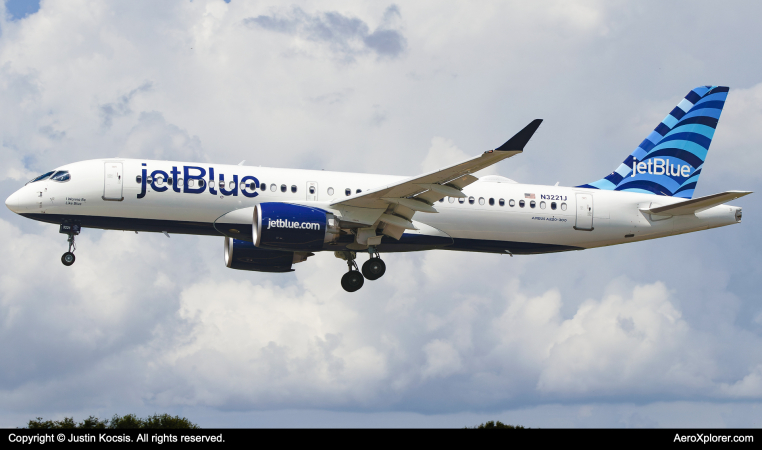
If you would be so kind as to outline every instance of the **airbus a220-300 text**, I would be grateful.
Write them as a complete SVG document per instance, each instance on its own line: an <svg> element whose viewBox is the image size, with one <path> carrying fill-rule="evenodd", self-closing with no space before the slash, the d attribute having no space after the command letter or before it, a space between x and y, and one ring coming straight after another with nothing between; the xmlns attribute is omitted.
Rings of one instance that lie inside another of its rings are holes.
<svg viewBox="0 0 762 450"><path fill-rule="evenodd" d="M692 198L729 91L725 86L703 86L693 89L613 172L597 181L573 187L520 184L500 176L475 177L473 173L521 153L542 122L535 119L501 146L451 166L413 177L116 158L83 161L62 166L33 179L6 200L7 208L27 218L60 225L60 232L68 235L69 249L61 258L64 265L74 264L75 236L84 228L207 235L224 238L224 263L232 269L268 272L291 272L294 264L304 262L316 252L331 251L349 266L340 283L350 293L362 287L365 279L376 280L386 273L382 253L433 250L470 251L516 255L570 251L640 241L740 223L742 208L723 204L751 192L729 191L697 198ZM360 271L355 261L358 253L369 254Z"/></svg>

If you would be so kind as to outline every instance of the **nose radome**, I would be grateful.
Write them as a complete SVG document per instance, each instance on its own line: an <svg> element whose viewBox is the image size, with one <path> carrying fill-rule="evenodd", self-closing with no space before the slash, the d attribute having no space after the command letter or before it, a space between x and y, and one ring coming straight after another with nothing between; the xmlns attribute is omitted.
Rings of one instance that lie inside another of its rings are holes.
<svg viewBox="0 0 762 450"><path fill-rule="evenodd" d="M6 199L5 204L7 208L14 212L17 212L18 204L18 198L19 196L18 191L12 194Z"/></svg>

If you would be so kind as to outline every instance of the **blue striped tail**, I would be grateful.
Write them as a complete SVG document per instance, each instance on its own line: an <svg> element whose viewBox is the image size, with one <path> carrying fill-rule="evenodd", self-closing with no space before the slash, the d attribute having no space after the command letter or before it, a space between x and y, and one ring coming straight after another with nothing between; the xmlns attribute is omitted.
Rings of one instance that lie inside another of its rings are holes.
<svg viewBox="0 0 762 450"><path fill-rule="evenodd" d="M597 189L647 193L691 199L694 191L729 91L729 87L719 86L702 86L693 89L685 97L627 158L616 170L604 178L578 187Z"/></svg>

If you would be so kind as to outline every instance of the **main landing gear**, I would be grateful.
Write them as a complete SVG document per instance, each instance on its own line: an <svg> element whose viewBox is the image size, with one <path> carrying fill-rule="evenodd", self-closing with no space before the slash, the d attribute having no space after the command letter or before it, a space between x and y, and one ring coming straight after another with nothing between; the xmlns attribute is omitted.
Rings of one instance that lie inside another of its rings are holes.
<svg viewBox="0 0 762 450"><path fill-rule="evenodd" d="M356 263L354 257L348 257L347 260L348 268L348 272L342 276L341 282L342 288L348 292L354 292L358 290L362 287L364 283L364 279L359 271Z"/></svg>
<svg viewBox="0 0 762 450"><path fill-rule="evenodd" d="M373 246L367 248L371 258L363 264L361 273L358 267L355 258L354 252L337 252L336 256L346 260L349 269L347 273L342 276L341 283L342 287L348 292L354 292L360 289L364 283L364 279L372 280L376 280L384 275L386 268L385 264Z"/></svg>
<svg viewBox="0 0 762 450"><path fill-rule="evenodd" d="M60 233L68 235L69 251L63 254L61 258L61 262L66 266L71 266L75 261L75 256L73 252L76 250L75 237L77 235L80 233L80 225L76 224L61 224L59 231Z"/></svg>

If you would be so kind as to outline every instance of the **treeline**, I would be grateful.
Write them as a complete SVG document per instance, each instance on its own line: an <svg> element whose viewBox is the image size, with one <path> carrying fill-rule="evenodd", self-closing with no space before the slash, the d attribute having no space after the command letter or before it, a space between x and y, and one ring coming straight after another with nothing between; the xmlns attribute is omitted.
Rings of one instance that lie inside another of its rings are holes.
<svg viewBox="0 0 762 450"><path fill-rule="evenodd" d="M140 418L133 414L129 414L123 416L115 415L110 419L102 420L96 417L91 416L80 422L75 422L73 417L67 417L62 420L55 421L49 420L45 420L41 417L37 417L36 420L30 420L26 428L31 429L199 429L201 428L186 418L182 418L178 416L171 416L168 414L156 414L144 418Z"/></svg>
<svg viewBox="0 0 762 450"><path fill-rule="evenodd" d="M488 421L473 428L475 429L525 429L525 427L520 425L513 425L505 424L499 421Z"/></svg>

